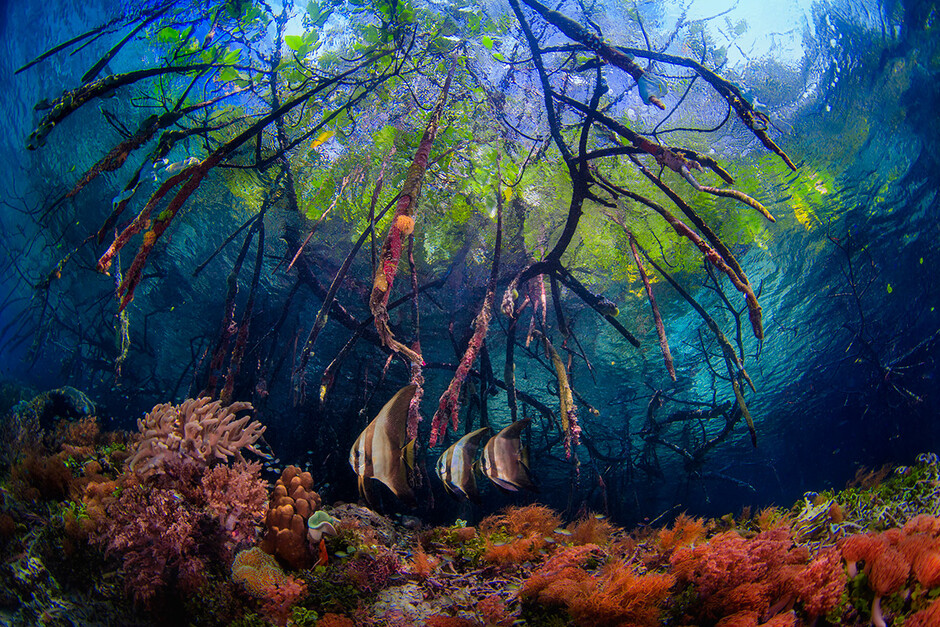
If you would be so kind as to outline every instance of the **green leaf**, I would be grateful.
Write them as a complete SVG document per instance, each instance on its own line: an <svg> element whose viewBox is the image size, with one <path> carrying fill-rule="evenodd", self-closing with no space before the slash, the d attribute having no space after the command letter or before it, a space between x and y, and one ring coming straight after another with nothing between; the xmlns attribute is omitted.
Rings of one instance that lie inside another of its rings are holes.
<svg viewBox="0 0 940 627"><path fill-rule="evenodd" d="M319 3L311 1L307 6L307 11L309 15L310 22L318 28L322 28L325 23L332 13L333 9L332 6L323 7Z"/></svg>
<svg viewBox="0 0 940 627"><path fill-rule="evenodd" d="M488 50L492 50L494 43L493 39L490 37L486 35L484 35L482 39L482 43Z"/></svg>
<svg viewBox="0 0 940 627"><path fill-rule="evenodd" d="M241 56L241 50L237 49L228 51L222 59L220 63L224 65L233 65L238 62Z"/></svg>
<svg viewBox="0 0 940 627"><path fill-rule="evenodd" d="M300 51L304 46L304 42L303 37L296 35L287 35L283 38L288 47L295 51Z"/></svg>
<svg viewBox="0 0 940 627"><path fill-rule="evenodd" d="M503 54L498 52L497 52L492 55L494 59L501 62L505 62L505 58Z"/></svg>
<svg viewBox="0 0 940 627"><path fill-rule="evenodd" d="M157 37L158 41L165 43L172 43L178 41L180 37L180 33L177 29L170 27L166 27L158 32Z"/></svg>

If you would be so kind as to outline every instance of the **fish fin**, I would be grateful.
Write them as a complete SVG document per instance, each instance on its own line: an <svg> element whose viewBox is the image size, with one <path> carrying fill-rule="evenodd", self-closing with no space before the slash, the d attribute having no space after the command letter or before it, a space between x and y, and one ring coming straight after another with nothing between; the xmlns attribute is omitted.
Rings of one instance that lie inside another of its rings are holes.
<svg viewBox="0 0 940 627"><path fill-rule="evenodd" d="M359 476L358 480L359 492L369 507L374 508L375 506L371 486L368 482L367 477Z"/></svg>
<svg viewBox="0 0 940 627"><path fill-rule="evenodd" d="M510 482L503 479L498 478L490 477L490 480L498 487L504 491L511 492L518 492L520 488Z"/></svg>
<svg viewBox="0 0 940 627"><path fill-rule="evenodd" d="M415 460L415 448L416 438L413 438L402 450L402 458L408 469L413 469Z"/></svg>
<svg viewBox="0 0 940 627"><path fill-rule="evenodd" d="M529 454L528 447L522 447L520 450L520 461L524 468L528 471L529 469Z"/></svg>

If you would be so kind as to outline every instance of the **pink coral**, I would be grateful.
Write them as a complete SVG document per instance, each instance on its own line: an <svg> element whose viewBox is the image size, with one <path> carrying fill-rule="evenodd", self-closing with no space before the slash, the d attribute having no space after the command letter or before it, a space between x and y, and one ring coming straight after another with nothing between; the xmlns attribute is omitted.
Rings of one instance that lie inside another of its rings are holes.
<svg viewBox="0 0 940 627"><path fill-rule="evenodd" d="M358 555L346 564L346 576L358 589L364 592L374 592L386 587L391 576L397 574L401 568L398 558L393 552L387 549L382 548L374 555Z"/></svg>
<svg viewBox="0 0 940 627"><path fill-rule="evenodd" d="M802 602L807 613L813 617L823 614L836 605L845 586L845 577L841 565L841 554L833 549L824 552L812 560L806 547L794 546L787 527L776 527L747 540L734 532L719 533L707 543L692 548L678 547L671 557L672 570L681 581L694 584L701 604L690 609L703 619L709 621L726 617L729 624L750 624L760 616L771 616L797 598ZM789 619L785 617L779 620L785 624Z"/></svg>
<svg viewBox="0 0 940 627"><path fill-rule="evenodd" d="M267 493L267 482L260 478L261 464L241 462L233 466L219 465L207 471L202 479L201 488L206 504L206 508L218 522L226 536L226 546L231 549L243 543L254 543L257 533L257 526L262 521L266 511Z"/></svg>
<svg viewBox="0 0 940 627"><path fill-rule="evenodd" d="M241 544L255 541L255 526L261 522L266 500L266 482L260 479L260 465L242 463L233 467L221 466L208 470L177 461L164 467L163 472L144 479L129 471L120 477L112 495L96 504L98 526L91 539L123 558L127 589L138 602L148 606L164 590L176 588L187 591L196 589L203 581L202 573L204 562L214 558L231 559L232 552ZM95 499L86 497L90 509Z"/></svg>
<svg viewBox="0 0 940 627"><path fill-rule="evenodd" d="M167 404L156 405L144 418L138 420L138 427L143 437L129 463L130 468L143 476L159 470L166 462L182 460L204 468L214 461L226 461L232 457L239 461L244 461L241 454L242 448L261 454L254 446L266 428L246 415L237 419L238 412L253 409L250 403L240 401L222 408L221 402L205 397L198 399L187 399L178 406Z"/></svg>
<svg viewBox="0 0 940 627"><path fill-rule="evenodd" d="M153 489L137 484L125 488L118 499L107 507L108 517L94 539L105 545L108 553L117 553L122 556L128 592L140 603L149 606L159 592L171 585L176 585L185 590L195 590L202 581L203 559L199 554L194 534L199 521L197 515L174 490Z"/></svg>

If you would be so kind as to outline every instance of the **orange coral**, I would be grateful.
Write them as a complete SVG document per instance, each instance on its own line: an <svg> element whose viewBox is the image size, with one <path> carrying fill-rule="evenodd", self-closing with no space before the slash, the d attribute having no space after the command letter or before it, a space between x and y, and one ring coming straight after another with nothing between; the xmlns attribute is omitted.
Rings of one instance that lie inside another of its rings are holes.
<svg viewBox="0 0 940 627"><path fill-rule="evenodd" d="M822 552L790 580L788 588L796 593L806 612L813 618L825 615L837 606L846 587L846 577L840 567L841 563L838 550L831 548Z"/></svg>
<svg viewBox="0 0 940 627"><path fill-rule="evenodd" d="M577 545L589 544L606 545L617 528L605 518L594 516L588 516L569 526L568 529L571 534L569 538L570 543Z"/></svg>
<svg viewBox="0 0 940 627"><path fill-rule="evenodd" d="M546 544L545 539L539 535L530 537L514 539L507 542L493 542L487 539L482 560L501 566L507 566L522 563L536 558L541 550Z"/></svg>
<svg viewBox="0 0 940 627"><path fill-rule="evenodd" d="M933 536L940 535L940 519L929 515L921 514L908 521L903 527L904 533L908 534L921 533Z"/></svg>
<svg viewBox="0 0 940 627"><path fill-rule="evenodd" d="M925 609L920 611L913 615L904 622L904 627L934 627L940 623L940 599L936 599Z"/></svg>
<svg viewBox="0 0 940 627"><path fill-rule="evenodd" d="M715 627L758 627L759 621L759 614L755 611L743 611L724 617L716 623Z"/></svg>
<svg viewBox="0 0 940 627"><path fill-rule="evenodd" d="M594 627L635 627L654 626L659 624L660 606L677 580L673 575L656 573L639 576L634 574L628 564L618 560L606 566L599 577L595 578L594 586L586 594L578 595L569 603L568 610L578 624Z"/></svg>
<svg viewBox="0 0 940 627"><path fill-rule="evenodd" d="M868 564L872 562L885 548L885 543L883 539L878 536L871 534L857 534L843 539L838 545L846 562L849 576L854 578L857 573L857 561L864 561Z"/></svg>
<svg viewBox="0 0 940 627"><path fill-rule="evenodd" d="M599 574L591 575L582 568L589 558L601 550L595 544L560 549L528 579L520 590L520 595L524 600L565 607L578 624L593 627L640 627L657 625L661 604L676 581L673 575L656 573L637 576L625 560L616 560L606 565Z"/></svg>
<svg viewBox="0 0 940 627"><path fill-rule="evenodd" d="M307 591L304 583L284 573L273 556L256 547L239 552L236 556L232 568L232 579L240 585L254 598L264 602L264 611L280 625L286 624L290 609Z"/></svg>
<svg viewBox="0 0 940 627"><path fill-rule="evenodd" d="M758 627L796 627L797 621L795 613L792 610L775 616L766 622L759 625Z"/></svg>
<svg viewBox="0 0 940 627"><path fill-rule="evenodd" d="M504 509L501 515L488 516L482 520L479 526L483 534L490 534L497 530L501 529L512 535L531 535L536 534L549 535L561 524L561 519L553 510L546 506L534 504L520 507L511 506Z"/></svg>
<svg viewBox="0 0 940 627"><path fill-rule="evenodd" d="M520 595L523 599L532 600L538 599L544 603L558 602L553 593L546 594L544 598L540 594L558 580L577 582L589 579L590 575L581 568L592 555L600 552L600 548L596 545L589 544L560 549L534 572L525 582L520 590Z"/></svg>
<svg viewBox="0 0 940 627"><path fill-rule="evenodd" d="M777 508L773 507L768 507L761 510L757 515L755 519L758 528L762 531L768 531L777 527L790 524L790 517L788 513L784 512Z"/></svg>
<svg viewBox="0 0 940 627"><path fill-rule="evenodd" d="M476 605L476 609L484 620L485 624L489 627L508 627L512 625L514 621L513 617L510 613L504 600L495 594L478 601Z"/></svg>
<svg viewBox="0 0 940 627"><path fill-rule="evenodd" d="M431 573L437 562L436 558L429 557L420 543L417 544L413 559L410 565L410 571L415 575L421 579L426 579Z"/></svg>
<svg viewBox="0 0 940 627"><path fill-rule="evenodd" d="M899 552L893 548L888 548L872 561L869 576L869 584L875 594L872 606L872 623L877 627L885 627L886 623L882 615L880 602L883 596L897 592L905 583L909 574L910 566Z"/></svg>
<svg viewBox="0 0 940 627"><path fill-rule="evenodd" d="M676 548L680 546L693 545L699 542L705 537L708 527L703 518L694 518L687 516L684 512L679 514L675 520L671 529L664 529L660 530L658 536L660 545L662 549L668 551Z"/></svg>
<svg viewBox="0 0 940 627"><path fill-rule="evenodd" d="M928 589L936 587L940 584L940 552L933 550L927 550L915 557L913 565L913 569L916 577L922 586Z"/></svg>

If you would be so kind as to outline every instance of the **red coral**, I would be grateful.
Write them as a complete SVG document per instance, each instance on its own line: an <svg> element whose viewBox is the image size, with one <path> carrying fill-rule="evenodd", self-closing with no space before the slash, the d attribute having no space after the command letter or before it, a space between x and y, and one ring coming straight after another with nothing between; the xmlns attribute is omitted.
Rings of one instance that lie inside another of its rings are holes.
<svg viewBox="0 0 940 627"><path fill-rule="evenodd" d="M857 561L864 561L869 565L886 547L886 543L882 537L871 534L857 534L846 538L840 541L838 545L847 564L848 574L850 578L854 578L857 574Z"/></svg>
<svg viewBox="0 0 940 627"><path fill-rule="evenodd" d="M379 590L387 586L389 578L401 571L401 566L396 555L389 549L381 548L376 555L358 555L346 564L346 576L359 590L369 593Z"/></svg>
<svg viewBox="0 0 940 627"><path fill-rule="evenodd" d="M723 618L716 623L714 627L758 627L759 621L759 614L755 611L742 611Z"/></svg>
<svg viewBox="0 0 940 627"><path fill-rule="evenodd" d="M594 577L593 585L574 596L568 603L568 610L579 625L595 627L619 627L628 625L632 627L651 627L659 625L660 606L677 580L673 575L656 573L639 576L634 574L627 563L619 560L606 565L599 577Z"/></svg>
<svg viewBox="0 0 940 627"><path fill-rule="evenodd" d="M841 566L840 554L838 550L831 548L822 552L794 577L791 582L791 588L796 594L808 615L813 619L826 614L837 606L846 587L846 576Z"/></svg>
<svg viewBox="0 0 940 627"><path fill-rule="evenodd" d="M899 552L891 547L881 553L872 563L869 575L869 583L875 595L872 607L872 622L877 627L887 627L882 614L880 603L882 597L897 592L905 583L909 574L910 566Z"/></svg>
<svg viewBox="0 0 940 627"><path fill-rule="evenodd" d="M263 612L279 625L286 625L293 605L307 592L305 583L284 573L274 557L264 552L259 548L255 547L238 553L233 563L232 570L233 580L240 585L254 598L263 602Z"/></svg>
<svg viewBox="0 0 940 627"><path fill-rule="evenodd" d="M562 581L574 583L578 583L590 578L589 574L580 568L589 559L591 555L599 551L598 545L585 545L563 548L558 551L535 571L525 582L520 590L520 595L523 599L530 600L538 599L544 603L553 604L563 604L564 599L558 599L554 592L549 592L543 596L542 592L551 587L555 582Z"/></svg>
<svg viewBox="0 0 940 627"><path fill-rule="evenodd" d="M476 603L476 611L482 616L486 625L494 627L508 627L513 624L514 618L508 609L506 602L500 597L494 594L483 599Z"/></svg>
<svg viewBox="0 0 940 627"><path fill-rule="evenodd" d="M940 623L940 598L932 602L927 608L913 615L904 622L904 627L934 627Z"/></svg>
<svg viewBox="0 0 940 627"><path fill-rule="evenodd" d="M675 550L670 560L678 580L695 585L699 601L688 610L705 622L725 617L751 625L749 617L773 615L798 597L811 617L822 615L837 604L845 585L845 576L842 571L840 553L834 549L825 551L812 560L806 547L794 546L788 528L779 525L746 540L733 531L715 535L708 543L693 548L681 547Z"/></svg>
<svg viewBox="0 0 940 627"><path fill-rule="evenodd" d="M662 549L668 551L680 546L693 545L697 543L703 539L709 527L702 518L694 518L687 515L684 512L679 514L675 520L671 529L664 529L660 530L658 536L660 545Z"/></svg>
<svg viewBox="0 0 940 627"><path fill-rule="evenodd" d="M924 514L921 514L908 521L903 527L903 532L907 534L923 533L934 537L940 535L940 518Z"/></svg>
<svg viewBox="0 0 940 627"><path fill-rule="evenodd" d="M913 569L916 577L922 586L928 589L936 587L940 584L940 552L933 550L928 550L915 557L913 564Z"/></svg>
<svg viewBox="0 0 940 627"><path fill-rule="evenodd" d="M758 627L795 627L797 624L797 619L795 614L792 610L778 615L777 615L770 619L766 622L759 625Z"/></svg>

